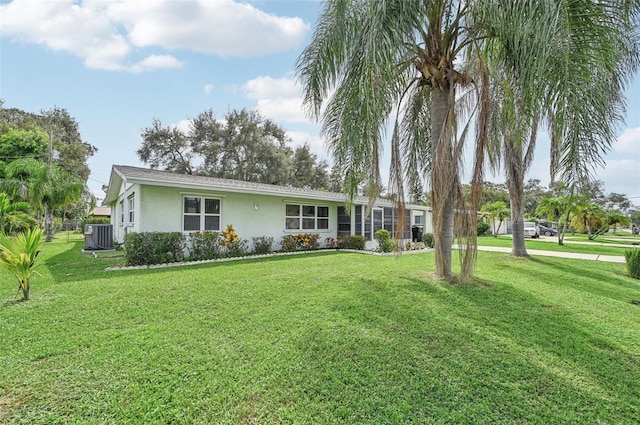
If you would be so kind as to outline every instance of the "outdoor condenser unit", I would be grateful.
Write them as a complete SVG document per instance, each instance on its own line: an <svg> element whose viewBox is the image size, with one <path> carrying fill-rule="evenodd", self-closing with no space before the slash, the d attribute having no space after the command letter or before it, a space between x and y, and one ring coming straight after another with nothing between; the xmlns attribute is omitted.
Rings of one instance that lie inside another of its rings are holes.
<svg viewBox="0 0 640 425"><path fill-rule="evenodd" d="M86 224L84 231L85 240L84 249L87 250L100 250L113 249L113 236L112 225L108 224Z"/></svg>

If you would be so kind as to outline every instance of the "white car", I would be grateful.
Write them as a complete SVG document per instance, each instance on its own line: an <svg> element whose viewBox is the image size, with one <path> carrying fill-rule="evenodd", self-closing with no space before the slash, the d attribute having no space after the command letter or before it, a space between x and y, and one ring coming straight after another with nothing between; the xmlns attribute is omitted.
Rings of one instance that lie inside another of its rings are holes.
<svg viewBox="0 0 640 425"><path fill-rule="evenodd" d="M533 222L524 222L524 233L525 237L538 238L540 237L537 223Z"/></svg>

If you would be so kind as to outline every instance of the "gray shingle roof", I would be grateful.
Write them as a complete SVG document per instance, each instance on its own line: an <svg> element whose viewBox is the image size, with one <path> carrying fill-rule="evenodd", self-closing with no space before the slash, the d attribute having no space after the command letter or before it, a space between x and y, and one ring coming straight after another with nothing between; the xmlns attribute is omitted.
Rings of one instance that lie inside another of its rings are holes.
<svg viewBox="0 0 640 425"><path fill-rule="evenodd" d="M114 173L127 183L134 184L134 183L152 185L177 187L182 188L228 192L247 193L278 196L285 196L304 199L343 202L347 201L347 195L340 193L267 184L209 177L189 175L166 171L121 165L114 165L112 169L112 176L106 202L114 202L118 194L111 191L117 191L119 187L114 187ZM357 196L352 202L356 204L369 204L369 197ZM376 205L385 205L392 206L393 202L386 199L376 199ZM418 209L426 209L425 207L412 205L411 207L418 207Z"/></svg>

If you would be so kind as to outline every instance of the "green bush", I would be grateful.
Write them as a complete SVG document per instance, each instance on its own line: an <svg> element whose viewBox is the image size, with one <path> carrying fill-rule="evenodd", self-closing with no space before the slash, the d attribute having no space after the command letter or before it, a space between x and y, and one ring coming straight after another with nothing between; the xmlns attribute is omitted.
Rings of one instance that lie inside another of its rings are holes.
<svg viewBox="0 0 640 425"><path fill-rule="evenodd" d="M311 250L315 250L319 249L320 245L320 234L302 233L295 235L283 235L281 242L281 250L285 252L304 251Z"/></svg>
<svg viewBox="0 0 640 425"><path fill-rule="evenodd" d="M374 237L378 242L378 251L383 252L392 252L395 246L395 242L392 238L389 232L385 229L381 229L375 232Z"/></svg>
<svg viewBox="0 0 640 425"><path fill-rule="evenodd" d="M491 226L487 223L480 221L478 221L477 224L477 235L480 236L485 234L486 232L490 227Z"/></svg>
<svg viewBox="0 0 640 425"><path fill-rule="evenodd" d="M220 258L222 257L224 252L221 235L217 232L207 231L202 232L194 232L189 236L190 244L190 260L195 261L208 260Z"/></svg>
<svg viewBox="0 0 640 425"><path fill-rule="evenodd" d="M160 264L182 261L184 258L185 238L183 234L179 232L141 232L139 233L128 233L125 237L125 262L129 266Z"/></svg>
<svg viewBox="0 0 640 425"><path fill-rule="evenodd" d="M429 248L433 248L434 244L434 235L431 233L424 233L422 237L422 240L425 245Z"/></svg>
<svg viewBox="0 0 640 425"><path fill-rule="evenodd" d="M338 238L337 244L337 248L342 249L360 250L364 250L365 244L365 240L363 236L359 235L353 236L343 236Z"/></svg>
<svg viewBox="0 0 640 425"><path fill-rule="evenodd" d="M252 237L253 245L253 253L260 255L272 253L273 249L273 244L274 238L272 237L260 236L262 237Z"/></svg>
<svg viewBox="0 0 640 425"><path fill-rule="evenodd" d="M640 249L634 249L625 251L625 256L627 268L631 277L638 279L640 279Z"/></svg>
<svg viewBox="0 0 640 425"><path fill-rule="evenodd" d="M248 241L243 239L238 238L230 241L228 239L225 243L226 249L226 257L238 257L245 256L248 251Z"/></svg>
<svg viewBox="0 0 640 425"><path fill-rule="evenodd" d="M89 224L111 224L111 222L109 218L103 217L86 217L80 221L80 228L83 233L86 225Z"/></svg>

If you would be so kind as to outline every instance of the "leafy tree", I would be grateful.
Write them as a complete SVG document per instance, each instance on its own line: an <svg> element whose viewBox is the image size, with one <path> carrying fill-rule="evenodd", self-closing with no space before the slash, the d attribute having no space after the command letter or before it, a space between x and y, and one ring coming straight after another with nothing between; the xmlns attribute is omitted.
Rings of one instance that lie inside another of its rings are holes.
<svg viewBox="0 0 640 425"><path fill-rule="evenodd" d="M204 175L214 177L281 185L290 185L298 187L327 188L329 185L325 161L317 161L317 156L310 152L308 146L301 147L297 159L294 152L288 145L290 141L284 129L270 120L264 118L257 112L243 109L230 111L221 121L217 119L213 110L209 109L189 121L188 129L184 130L174 126L163 126L160 120L154 119L152 125L141 131L142 145L137 151L139 159L153 167L181 173Z"/></svg>
<svg viewBox="0 0 640 425"><path fill-rule="evenodd" d="M184 174L194 175L193 159L194 155L188 135L185 135L182 130L176 127L163 127L160 120L154 119L151 126L146 128L141 131L141 136L143 140L143 144L136 152L140 160L145 163L150 165L151 168L159 168Z"/></svg>
<svg viewBox="0 0 640 425"><path fill-rule="evenodd" d="M46 242L50 242L53 237L54 208L63 208L79 200L84 187L80 180L63 169L56 164L47 164L31 159L22 159L11 162L6 168L7 182L4 183L8 189L12 190L15 195L24 197L36 212L43 213Z"/></svg>
<svg viewBox="0 0 640 425"><path fill-rule="evenodd" d="M5 193L0 193L0 234L4 234L11 235L18 231L22 231L26 229L37 225L37 221L30 215L31 209L30 205L25 202L15 202Z"/></svg>
<svg viewBox="0 0 640 425"><path fill-rule="evenodd" d="M14 108L0 108L0 132L6 132L12 130L19 130L44 132L47 136L47 147L51 138L52 149L59 152L58 164L62 169L86 182L90 172L87 160L97 152L97 148L89 143L82 140L78 122L69 113L66 109L57 107L35 114L27 112Z"/></svg>
<svg viewBox="0 0 640 425"><path fill-rule="evenodd" d="M304 101L312 116L322 121L324 134L336 161L345 172L346 190L353 197L364 179L369 181L368 187L379 187L379 156L383 149L383 135L391 117L396 117L391 138L391 191L401 197L404 192L403 177L416 173L428 175L431 188L437 277L451 278L451 258L454 229L467 242L462 254L461 279L473 274L476 234L475 214L455 214L459 211L479 209L491 98L489 94L491 72L497 69L512 81L510 86L523 101L518 110L527 113L522 118L532 130L539 120L536 111L553 113L553 127L558 169L567 169L572 176L592 155L574 161L574 148L582 147L593 126L576 122L590 118L585 110L575 110L576 102L594 98L589 92L601 93L620 83L627 74L618 73L618 58L627 53L636 33L623 12L637 12L637 3L559 0L517 1L400 0L383 2L335 0L327 2L318 22L311 42L298 59L297 70L304 89ZM477 117L471 205L464 205L460 173L463 148L469 125L462 118ZM619 46L621 36L630 37L629 45ZM595 63L600 61L615 65L613 70ZM514 147L527 138L514 139ZM562 132L565 124L572 132Z"/></svg>
<svg viewBox="0 0 640 425"><path fill-rule="evenodd" d="M524 186L524 208L525 214L534 215L538 206L539 200L545 197L549 196L550 192L547 188L541 185L541 181L538 179L529 179Z"/></svg>
<svg viewBox="0 0 640 425"><path fill-rule="evenodd" d="M307 143L295 149L292 161L292 168L293 166L291 181L292 186L303 188L318 188L327 189L329 186L329 177L326 170L329 165L324 161L318 161L317 156L311 152Z"/></svg>
<svg viewBox="0 0 640 425"><path fill-rule="evenodd" d="M632 206L632 204L628 197L624 194L614 193L612 192L607 195L605 199L606 204L604 205L609 209L617 209L621 210L624 215Z"/></svg>
<svg viewBox="0 0 640 425"><path fill-rule="evenodd" d="M14 236L0 234L0 265L14 275L17 279L19 283L19 288L22 292L24 302L30 299L30 281L34 271L34 266L42 244L43 238L43 234L40 228L30 228Z"/></svg>
<svg viewBox="0 0 640 425"><path fill-rule="evenodd" d="M511 213L510 208L502 201L498 201L500 200L484 204L481 209L481 212L487 213L492 224L492 228L494 237L497 237L499 231L504 220L510 217ZM495 226L495 219L500 220L497 229Z"/></svg>
<svg viewBox="0 0 640 425"><path fill-rule="evenodd" d="M8 129L5 133L0 135L0 178L4 177L4 169L7 163L17 159L29 157L38 158L42 160L47 160L48 144L48 135L40 130L24 130Z"/></svg>

